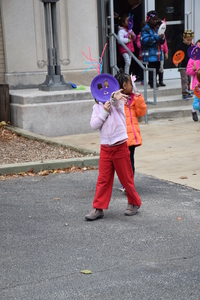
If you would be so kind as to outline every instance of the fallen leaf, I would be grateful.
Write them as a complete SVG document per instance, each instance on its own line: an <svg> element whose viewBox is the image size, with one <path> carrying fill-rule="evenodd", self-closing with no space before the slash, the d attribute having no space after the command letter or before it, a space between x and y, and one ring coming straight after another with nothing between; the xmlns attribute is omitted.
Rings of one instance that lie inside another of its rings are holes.
<svg viewBox="0 0 200 300"><path fill-rule="evenodd" d="M181 176L180 179L188 179L188 177L186 176Z"/></svg>
<svg viewBox="0 0 200 300"><path fill-rule="evenodd" d="M176 218L179 220L182 220L182 218L180 217Z"/></svg>
<svg viewBox="0 0 200 300"><path fill-rule="evenodd" d="M41 175L44 176L48 175L49 173L49 172L45 170L46 171L43 171Z"/></svg>
<svg viewBox="0 0 200 300"><path fill-rule="evenodd" d="M82 272L80 273L87 274L91 274L93 273L89 270L83 270L79 272Z"/></svg>
<svg viewBox="0 0 200 300"><path fill-rule="evenodd" d="M56 201L60 200L60 198L54 198L55 202Z"/></svg>
<svg viewBox="0 0 200 300"><path fill-rule="evenodd" d="M71 171L75 170L77 168L73 165L71 168Z"/></svg>
<svg viewBox="0 0 200 300"><path fill-rule="evenodd" d="M0 124L0 127L6 126L6 122L4 121L3 120Z"/></svg>

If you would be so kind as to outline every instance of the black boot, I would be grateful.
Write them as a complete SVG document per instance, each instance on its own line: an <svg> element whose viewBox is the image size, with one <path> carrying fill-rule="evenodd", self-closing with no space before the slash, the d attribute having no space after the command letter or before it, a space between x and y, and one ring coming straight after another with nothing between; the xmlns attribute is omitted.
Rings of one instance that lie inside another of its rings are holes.
<svg viewBox="0 0 200 300"><path fill-rule="evenodd" d="M165 87L163 86L167 86L163 83L163 72L161 73L159 73L159 85Z"/></svg>

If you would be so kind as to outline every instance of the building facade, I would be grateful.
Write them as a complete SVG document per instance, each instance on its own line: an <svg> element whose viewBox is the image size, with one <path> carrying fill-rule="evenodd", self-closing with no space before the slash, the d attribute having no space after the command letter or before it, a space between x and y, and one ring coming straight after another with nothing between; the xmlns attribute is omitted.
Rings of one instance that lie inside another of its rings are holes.
<svg viewBox="0 0 200 300"><path fill-rule="evenodd" d="M11 89L28 88L33 88L44 82L47 71L47 61L44 16L44 10L43 3L38 0L0 0L0 82L8 83ZM108 37L111 27L113 13L110 12L110 7L123 7L137 1L125 0L59 0L57 3L58 26L61 70L66 82L89 85L93 77L97 74L95 70L91 70L83 74L83 72L88 66L86 63L87 60L82 53L89 55L89 48L90 46L92 58L98 60L105 43L108 42ZM166 34L168 42L169 52L169 59L165 66L165 78L178 78L179 75L172 63L173 50L177 41L179 35L183 30L188 28L193 30L195 34L194 38L194 42L200 38L200 20L199 16L200 6L200 0L146 0L138 1L142 6L142 20L145 20L145 16L148 10L156 9L160 17L166 19L167 23L167 27ZM104 72L110 72L109 65L109 55L110 47L107 47L104 58Z"/></svg>
<svg viewBox="0 0 200 300"><path fill-rule="evenodd" d="M0 0L0 6L2 33L0 27L0 80L9 84L10 88L27 88L35 87L44 82L47 71L47 57L44 14L44 4L38 0ZM79 84L88 84L96 73L96 71L87 72L84 76L81 72L88 67L85 63L87 60L80 51L82 51L89 56L89 47L93 58L97 59L99 54L98 42L97 9L97 3L93 0L59 0L57 3L57 14L61 70L66 82L70 81Z"/></svg>

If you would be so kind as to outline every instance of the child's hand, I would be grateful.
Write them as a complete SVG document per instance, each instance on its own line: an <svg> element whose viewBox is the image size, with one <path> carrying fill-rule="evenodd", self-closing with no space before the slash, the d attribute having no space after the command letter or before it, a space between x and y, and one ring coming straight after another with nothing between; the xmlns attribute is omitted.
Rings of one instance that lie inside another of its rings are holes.
<svg viewBox="0 0 200 300"><path fill-rule="evenodd" d="M160 34L162 35L159 35L159 37L161 40L164 36L164 34Z"/></svg>
<svg viewBox="0 0 200 300"><path fill-rule="evenodd" d="M111 106L110 101L106 101L104 105L104 109L109 113L110 113L110 108Z"/></svg>
<svg viewBox="0 0 200 300"><path fill-rule="evenodd" d="M136 97L137 95L137 97L141 95L142 94L137 91L135 91L134 93Z"/></svg>
<svg viewBox="0 0 200 300"><path fill-rule="evenodd" d="M118 101L122 100L125 104L127 101L128 95L124 94L122 94L123 89L121 89L115 92L114 93L113 98L117 99Z"/></svg>
<svg viewBox="0 0 200 300"><path fill-rule="evenodd" d="M132 34L130 32L128 35L128 39L132 39Z"/></svg>
<svg viewBox="0 0 200 300"><path fill-rule="evenodd" d="M132 31L130 33L131 35L131 37L134 41L136 38L136 36L134 32Z"/></svg>

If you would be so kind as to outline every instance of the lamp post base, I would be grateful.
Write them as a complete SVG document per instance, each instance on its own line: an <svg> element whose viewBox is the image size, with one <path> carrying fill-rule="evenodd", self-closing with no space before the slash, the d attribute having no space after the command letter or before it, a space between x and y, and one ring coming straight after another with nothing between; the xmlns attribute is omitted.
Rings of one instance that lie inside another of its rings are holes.
<svg viewBox="0 0 200 300"><path fill-rule="evenodd" d="M71 84L66 83L62 75L47 75L46 78L45 82L39 85L39 90L44 91L53 91L68 90L72 89L71 86Z"/></svg>

